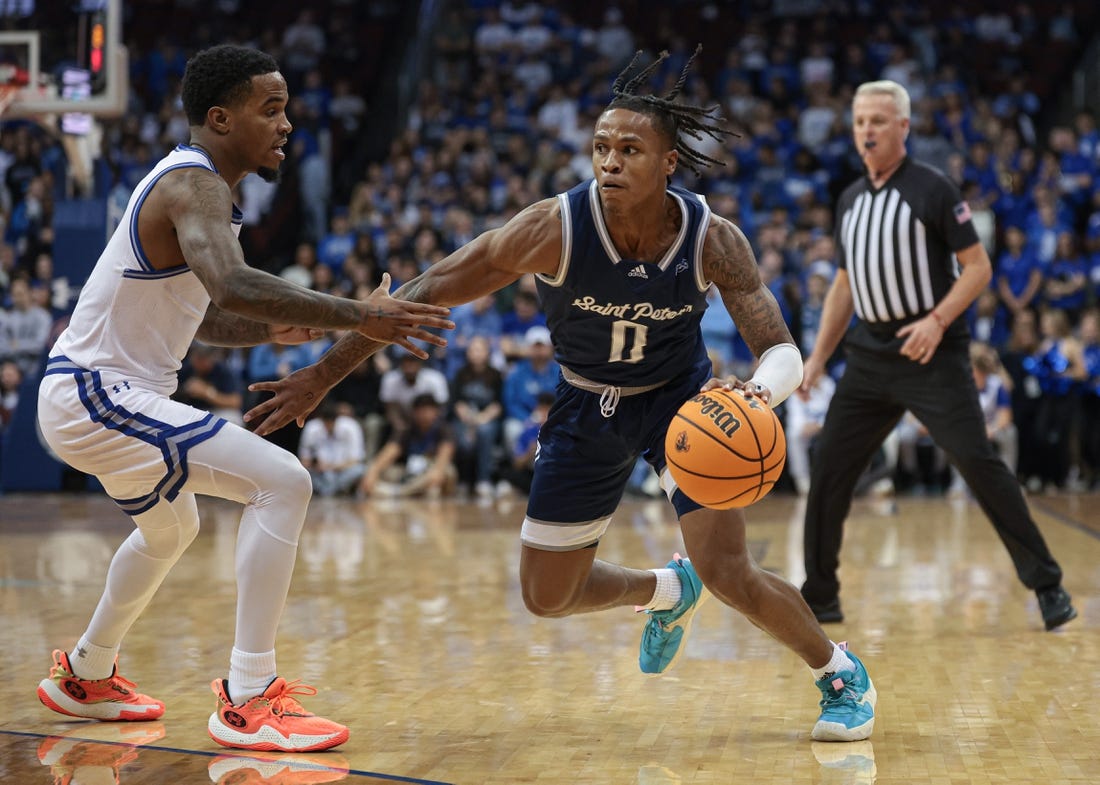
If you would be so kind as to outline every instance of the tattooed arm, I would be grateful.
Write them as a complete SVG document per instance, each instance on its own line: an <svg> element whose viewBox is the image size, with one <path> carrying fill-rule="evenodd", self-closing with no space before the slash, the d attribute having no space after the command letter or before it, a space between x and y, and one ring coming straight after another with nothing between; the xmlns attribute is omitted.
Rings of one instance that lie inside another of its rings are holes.
<svg viewBox="0 0 1100 785"><path fill-rule="evenodd" d="M562 236L560 210L556 199L546 199L526 208L500 228L485 232L400 288L395 294L404 300L450 306L468 302L507 286L526 273L556 274L562 251ZM299 370L279 382L260 382L249 389L276 393L245 414L245 421L263 420L255 431L261 435L273 432L292 420L301 422L331 388L365 359L382 348L382 344L355 333L347 333L315 364Z"/></svg>
<svg viewBox="0 0 1100 785"><path fill-rule="evenodd" d="M382 341L399 343L419 355L424 354L407 341L411 337L442 345L446 341L423 330L421 326L451 328L446 309L391 299L387 291L388 279L363 302L331 296L304 288L278 277L250 267L245 263L242 250L227 218L232 212L232 197L227 183L215 173L201 167L187 167L170 172L161 179L154 190L153 214L149 218L155 228L158 217L167 223L162 228L173 230L182 258L208 291L214 304L221 310L257 322L300 325L310 327L354 330Z"/></svg>
<svg viewBox="0 0 1100 785"><path fill-rule="evenodd" d="M198 340L209 345L229 347L242 347L253 346L270 341L272 325L225 311L212 302L209 306L203 321L195 335Z"/></svg>
<svg viewBox="0 0 1100 785"><path fill-rule="evenodd" d="M520 275L508 269L502 270L485 261L492 258L493 235L502 231L498 229L483 234L445 259L432 265L427 271L402 286L394 293L395 297L408 301L453 305L469 302L485 294L496 291L515 281ZM329 387L336 384L362 362L384 347L383 343L356 332L348 332L333 346L315 366L320 379Z"/></svg>
<svg viewBox="0 0 1100 785"><path fill-rule="evenodd" d="M325 333L324 329L270 324L257 321L222 310L212 302L196 334L197 340L210 345L228 347L249 347L270 342L288 345L304 343L322 337Z"/></svg>
<svg viewBox="0 0 1100 785"><path fill-rule="evenodd" d="M742 232L728 220L713 216L704 250L703 265L705 277L716 286L727 310L758 362L751 378L747 381L731 376L726 379L711 379L703 387L704 391L718 387L741 390L746 396L757 396L774 408L797 389L803 377L803 361L772 293L761 281L758 266L750 246Z"/></svg>
<svg viewBox="0 0 1100 785"><path fill-rule="evenodd" d="M757 262L748 241L740 230L728 220L712 215L704 249L703 264L705 277L716 286L727 310L747 344L757 358L774 345L794 342L773 295L761 280Z"/></svg>

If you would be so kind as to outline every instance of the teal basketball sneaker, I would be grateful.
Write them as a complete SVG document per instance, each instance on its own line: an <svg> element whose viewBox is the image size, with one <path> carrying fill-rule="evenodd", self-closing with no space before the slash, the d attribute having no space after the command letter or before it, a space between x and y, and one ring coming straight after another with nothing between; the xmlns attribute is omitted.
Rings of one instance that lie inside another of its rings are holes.
<svg viewBox="0 0 1100 785"><path fill-rule="evenodd" d="M815 682L822 693L821 706L822 712L812 731L811 738L817 741L849 742L867 739L871 735L874 724L874 709L877 697L874 686L861 661L848 650L847 655L855 665L855 671L844 671L827 676Z"/></svg>
<svg viewBox="0 0 1100 785"><path fill-rule="evenodd" d="M659 675L669 671L684 649L684 642L690 630L693 617L703 602L709 595L688 559L677 553L667 566L675 571L681 582L681 600L670 610L646 610L650 617L644 629L640 647L639 664L642 672L652 675Z"/></svg>

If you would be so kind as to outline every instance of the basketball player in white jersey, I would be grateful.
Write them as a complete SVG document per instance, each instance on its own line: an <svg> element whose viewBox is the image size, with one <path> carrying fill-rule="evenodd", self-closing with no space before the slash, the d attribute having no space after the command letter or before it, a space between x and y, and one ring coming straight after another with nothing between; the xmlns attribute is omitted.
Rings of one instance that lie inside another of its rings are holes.
<svg viewBox="0 0 1100 785"><path fill-rule="evenodd" d="M87 629L71 652L55 651L53 669L37 690L42 703L61 714L105 720L150 720L162 716L165 704L141 693L115 668L120 642L199 529L195 494L216 496L244 503L236 554L238 592L235 637L227 678L213 681L218 706L207 728L216 743L235 748L292 751L325 749L346 741L348 728L303 710L295 696L316 692L277 676L274 646L311 490L310 476L292 454L214 415L171 400L181 362L193 339L224 346L305 342L325 328L353 330L424 356L408 339L445 344L423 327L451 328L446 309L390 299L387 280L362 302L322 295L246 266L237 237L242 217L230 193L249 171L274 180L292 127L286 116L287 86L273 57L251 49L221 45L199 53L188 63L182 90L192 138L165 157L136 188L122 220L87 281L69 325L52 350L38 396L42 434L57 454L77 469L95 476L137 527L111 560L104 592Z"/></svg>

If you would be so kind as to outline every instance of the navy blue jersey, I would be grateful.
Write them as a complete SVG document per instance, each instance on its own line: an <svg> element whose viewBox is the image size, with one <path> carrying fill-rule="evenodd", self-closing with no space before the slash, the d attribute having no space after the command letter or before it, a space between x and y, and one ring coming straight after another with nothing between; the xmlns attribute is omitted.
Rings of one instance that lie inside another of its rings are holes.
<svg viewBox="0 0 1100 785"><path fill-rule="evenodd" d="M711 213L703 197L673 185L667 193L678 202L682 215L680 233L658 264L621 258L605 225L595 180L589 180L558 196L562 217L563 246L561 262L556 276L537 276L537 288L553 339L558 363L591 381L622 387L656 384L684 373L706 354L699 324L707 304L706 293L708 285L702 270L702 251Z"/></svg>

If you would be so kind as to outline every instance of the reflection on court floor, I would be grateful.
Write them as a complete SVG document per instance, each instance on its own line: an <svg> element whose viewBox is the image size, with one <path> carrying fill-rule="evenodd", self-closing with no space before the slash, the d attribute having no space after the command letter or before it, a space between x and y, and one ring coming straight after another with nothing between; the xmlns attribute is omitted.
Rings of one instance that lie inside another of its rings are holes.
<svg viewBox="0 0 1100 785"><path fill-rule="evenodd" d="M297 756L230 754L211 742L204 726L214 703L207 684L227 668L234 605L233 552L239 507L203 499L203 529L127 639L120 658L124 673L169 707L162 722L118 725L60 721L36 701L33 688L48 670L51 649L72 646L91 612L115 547L129 532L129 522L107 499L96 496L0 496L0 624L4 630L7 679L0 719L0 781L7 783L244 783L399 782L486 785L549 783L600 785L686 785L690 783L1100 783L1100 635L1100 508L1095 497L1044 497L1033 501L1038 520L1065 573L1081 617L1056 634L1044 633L1034 596L1018 584L1010 562L980 510L966 501L903 498L892 504L857 501L847 526L841 576L846 623L826 628L832 638L849 640L870 668L881 696L875 734L867 744L811 744L818 694L803 663L721 603L708 603L698 614L684 659L668 677L644 678L637 670L637 644L643 622L630 608L555 620L532 617L523 606L518 581L520 498L495 502L314 500L278 642L281 672L319 687L315 708L352 728L351 740L333 753ZM682 545L668 505L660 501L630 500L616 514L599 557L639 567L662 566ZM749 509L748 537L757 562L797 583L801 576L801 511L797 499L776 495Z"/></svg>

